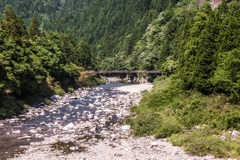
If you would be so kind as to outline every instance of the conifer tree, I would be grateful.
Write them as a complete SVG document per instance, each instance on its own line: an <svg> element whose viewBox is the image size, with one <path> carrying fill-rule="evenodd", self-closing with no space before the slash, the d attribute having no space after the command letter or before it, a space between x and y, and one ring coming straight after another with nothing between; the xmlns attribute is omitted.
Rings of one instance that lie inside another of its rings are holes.
<svg viewBox="0 0 240 160"><path fill-rule="evenodd" d="M25 23L22 17L20 16L19 15L18 22L21 29L21 35L22 33L21 37L27 38L28 33L26 29Z"/></svg>
<svg viewBox="0 0 240 160"><path fill-rule="evenodd" d="M21 43L20 41L22 33L21 28L19 23L18 18L15 13L11 6L9 8L4 11L4 14L3 21L0 22L0 23L2 26L2 27L6 32L9 37L12 37L15 42L19 44Z"/></svg>
<svg viewBox="0 0 240 160"><path fill-rule="evenodd" d="M29 30L29 35L31 39L35 39L37 35L38 38L39 36L40 38L41 32L39 29L39 23L38 19L34 14L33 20L32 18L31 24Z"/></svg>

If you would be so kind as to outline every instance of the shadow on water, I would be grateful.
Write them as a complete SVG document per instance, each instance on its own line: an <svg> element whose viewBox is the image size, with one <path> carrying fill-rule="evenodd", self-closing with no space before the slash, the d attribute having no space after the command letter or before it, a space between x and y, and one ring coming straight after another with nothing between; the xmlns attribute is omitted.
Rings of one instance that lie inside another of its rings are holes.
<svg viewBox="0 0 240 160"><path fill-rule="evenodd" d="M99 91L95 90L89 90L94 92L93 97L88 96L84 97L80 100L76 99L69 102L70 105L74 107L78 106L78 109L72 108L71 110L69 106L63 107L58 109L61 113L55 113L46 111L43 116L39 116L33 119L28 119L24 120L20 119L17 123L7 124L6 123L4 127L0 127L0 160L4 160L11 157L17 156L20 154L24 153L26 146L30 145L30 142L42 141L44 138L35 138L35 135L28 132L32 129L38 129L37 134L45 135L43 134L53 135L52 131L45 125L40 125L41 122L46 122L46 124L54 123L56 120L56 118L62 118L66 113L71 115L68 119L63 121L61 119L60 122L63 126L71 122L73 123L77 121L77 116L72 116L72 112L81 112L81 115L85 111L89 111L94 114L97 108L88 108L89 104L93 104L95 100L94 96L105 94L104 98L112 97L110 96L120 94L127 94L125 93L113 90L110 90L111 88L129 85L130 84L118 83L111 83L104 85L96 86L104 89ZM72 147L78 147L75 151L83 152L86 149L79 147L75 144L70 143L65 145L62 141L53 145L53 149L61 149L65 153L70 153L74 151L69 149ZM118 118L113 116L112 119L108 125L116 124ZM24 136L32 136L28 139L18 139ZM96 139L104 139L103 137L99 136L95 136ZM20 133L11 133L16 130L20 130ZM86 121L83 118L82 121Z"/></svg>

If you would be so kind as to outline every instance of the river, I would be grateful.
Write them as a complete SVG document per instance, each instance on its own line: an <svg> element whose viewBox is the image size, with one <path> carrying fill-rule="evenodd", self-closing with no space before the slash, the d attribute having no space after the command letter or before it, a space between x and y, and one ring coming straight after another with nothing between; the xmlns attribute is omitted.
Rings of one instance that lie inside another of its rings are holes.
<svg viewBox="0 0 240 160"><path fill-rule="evenodd" d="M24 151L31 142L42 141L45 137L49 137L58 133L62 130L55 126L64 126L70 123L74 124L79 121L88 121L88 118L82 117L84 110L94 115L97 107L88 107L94 104L97 96L101 96L101 99L107 99L113 96L126 95L126 93L118 91L110 90L111 88L116 87L126 86L130 84L118 83L109 83L111 84L96 86L100 89L96 89L96 87L90 89L84 93L81 94L80 98L76 99L64 98L63 102L56 102L51 105L51 107L47 106L39 106L31 108L31 114L25 114L9 120L5 120L0 127L0 159L5 159L9 157L13 157L18 155L24 153ZM119 119L115 116L111 121L116 121ZM68 117L66 118L63 121L63 117ZM71 95L67 95L67 97L71 97ZM99 107L101 105L94 105ZM25 115L32 115L30 117Z"/></svg>

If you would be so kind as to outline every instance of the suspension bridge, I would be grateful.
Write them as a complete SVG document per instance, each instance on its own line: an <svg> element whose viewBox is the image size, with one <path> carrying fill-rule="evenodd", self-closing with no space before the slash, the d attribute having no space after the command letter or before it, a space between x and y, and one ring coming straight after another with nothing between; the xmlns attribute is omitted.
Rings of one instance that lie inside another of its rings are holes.
<svg viewBox="0 0 240 160"><path fill-rule="evenodd" d="M86 74L105 74L120 73L145 73L154 74L158 74L162 73L160 71L146 70L115 70L113 71L85 71Z"/></svg>

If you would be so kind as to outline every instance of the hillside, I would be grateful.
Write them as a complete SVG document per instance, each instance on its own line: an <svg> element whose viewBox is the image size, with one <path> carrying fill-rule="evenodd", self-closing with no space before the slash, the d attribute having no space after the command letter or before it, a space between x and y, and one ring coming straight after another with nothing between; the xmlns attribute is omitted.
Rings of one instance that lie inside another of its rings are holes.
<svg viewBox="0 0 240 160"><path fill-rule="evenodd" d="M98 0L94 1L88 0L73 0L67 1L53 0L49 1L43 0L36 0L30 1L16 0L12 1L0 0L1 5L0 11L2 11L11 5L17 14L22 16L26 23L27 29L30 25L30 22L34 14L39 20L41 29L46 32L46 31L51 30L59 32L70 33L74 35L79 42L84 37L89 42L91 50L98 58L99 62L108 57L114 57L119 52L124 52L125 55L130 55L137 41L139 41L142 36L145 32L145 30L149 23L158 16L159 12L163 11L169 6L177 4L177 0L163 1L165 0L118 0L114 1L108 0Z"/></svg>
<svg viewBox="0 0 240 160"><path fill-rule="evenodd" d="M127 123L132 125L134 136L141 136L154 135L158 138L168 137L168 139L173 145L182 146L187 153L200 156L210 154L219 157L230 158L240 158L240 153L239 137L240 121L239 111L240 107L240 49L240 29L240 5L238 1L224 1L220 4L219 1L203 2L200 7L196 0L186 4L180 3L173 8L171 17L164 25L165 15L172 10L166 10L160 14L158 19L154 20L148 27L143 37L136 45L133 53L136 57L136 64L143 68L146 63L155 52L158 59L156 63L150 60L148 64L158 65L160 70L165 71L167 76L161 76L154 80L154 89L150 92L145 91L139 106L131 107L132 115L128 118Z"/></svg>
<svg viewBox="0 0 240 160"><path fill-rule="evenodd" d="M10 6L13 8L17 15L21 15L25 22L28 29L30 27L31 19L32 19L34 15L39 19L40 25L40 29L41 29L47 32L49 30L55 31L59 32L70 33L74 36L79 29L81 24L81 20L82 18L89 8L94 0L38 0L0 0L0 11L1 13Z"/></svg>

